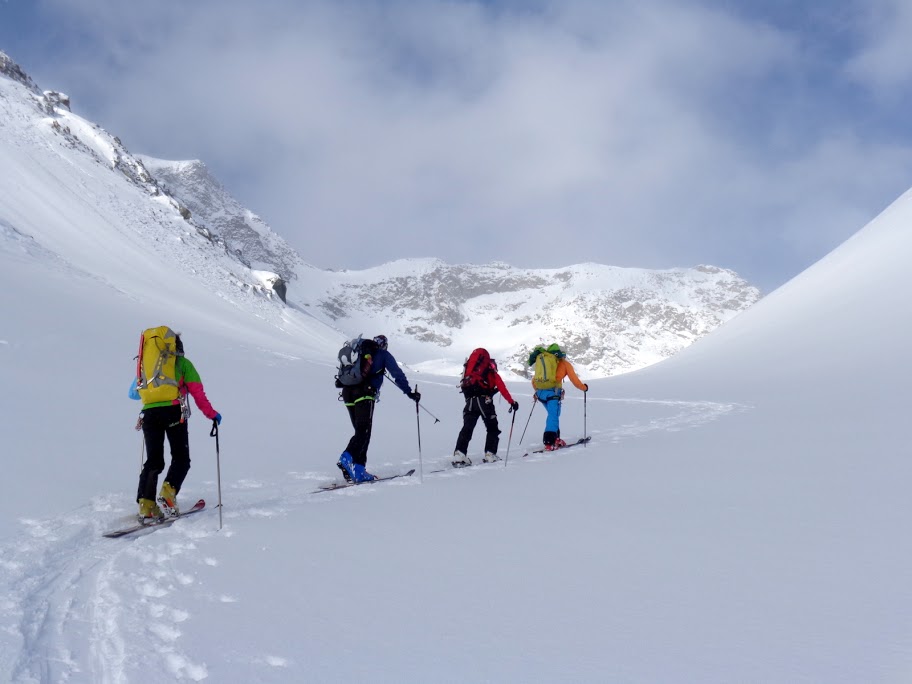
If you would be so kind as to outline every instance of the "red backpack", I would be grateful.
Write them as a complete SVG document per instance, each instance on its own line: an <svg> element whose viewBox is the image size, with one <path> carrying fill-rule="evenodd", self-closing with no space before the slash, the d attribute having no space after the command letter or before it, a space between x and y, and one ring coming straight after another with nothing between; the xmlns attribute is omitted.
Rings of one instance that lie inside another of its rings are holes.
<svg viewBox="0 0 912 684"><path fill-rule="evenodd" d="M498 391L494 383L494 375L497 371L496 363L490 356L489 352L483 348L478 348L471 353L464 366L464 372L460 384L460 391L467 397L473 397L481 395L493 395Z"/></svg>

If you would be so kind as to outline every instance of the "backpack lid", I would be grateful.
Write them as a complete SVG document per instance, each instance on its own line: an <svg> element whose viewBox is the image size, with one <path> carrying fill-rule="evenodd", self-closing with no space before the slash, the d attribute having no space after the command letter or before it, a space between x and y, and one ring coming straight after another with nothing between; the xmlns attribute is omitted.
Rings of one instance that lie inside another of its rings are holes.
<svg viewBox="0 0 912 684"><path fill-rule="evenodd" d="M477 364L481 362L486 362L491 360L489 352L484 348L477 348L472 351L468 358L467 363L474 361L474 364Z"/></svg>
<svg viewBox="0 0 912 684"><path fill-rule="evenodd" d="M465 387L472 385L480 385L490 389L490 374L496 371L496 363L490 356L489 352L484 348L476 348L469 356L464 366L464 371L461 385Z"/></svg>
<svg viewBox="0 0 912 684"><path fill-rule="evenodd" d="M543 351L553 354L559 358L564 358L566 355L564 351L560 347L557 343L552 343Z"/></svg>
<svg viewBox="0 0 912 684"><path fill-rule="evenodd" d="M338 355L340 362L347 365L352 363L359 358L375 353L379 348L377 343L372 339L365 339L361 335L350 340L346 341L340 350Z"/></svg>

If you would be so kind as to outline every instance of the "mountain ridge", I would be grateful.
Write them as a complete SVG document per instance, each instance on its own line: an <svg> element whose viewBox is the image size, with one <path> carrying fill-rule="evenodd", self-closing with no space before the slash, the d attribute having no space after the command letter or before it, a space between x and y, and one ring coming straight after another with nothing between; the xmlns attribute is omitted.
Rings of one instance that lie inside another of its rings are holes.
<svg viewBox="0 0 912 684"><path fill-rule="evenodd" d="M162 184L192 210L196 220L225 239L243 263L278 273L288 284L287 301L350 336L372 329L409 339L408 351L419 359L414 366L457 374L465 357L475 346L487 346L500 359L503 368L523 377L528 374L524 361L534 344L558 340L586 372L599 378L642 368L671 356L761 299L761 292L730 270L706 264L687 269L648 270L586 263L556 268L522 269L497 260L484 265L450 264L437 257L405 258L364 269L321 270L307 262L262 219L235 200L200 161L144 160ZM529 305L542 295L540 306Z"/></svg>
<svg viewBox="0 0 912 684"><path fill-rule="evenodd" d="M267 318L278 331L302 330L303 321L289 322L280 300L326 325L325 336L350 337L369 330L386 333L414 368L457 375L471 349L484 345L499 359L502 369L525 377L527 352L537 343L559 342L589 377L603 377L638 369L670 357L758 301L761 292L730 271L710 265L660 271L589 264L543 269L518 268L497 260L485 265L449 264L438 258L403 259L365 270L320 270L309 263L262 219L237 201L200 160L175 162L130 153L117 137L71 111L69 97L55 91L41 91L17 64L0 52L0 103L10 133L5 143L35 151L12 157L12 164L20 164L21 178L7 178L0 186L6 197L0 204L7 216L23 216L7 225L80 270L99 276L124 293L141 289L138 279L162 279L162 301L180 297L181 287L196 286L257 318ZM23 192L43 194L46 217L24 216L38 204L19 197ZM113 257L115 242L136 255L128 264ZM78 235L71 228L74 218L88 230Z"/></svg>

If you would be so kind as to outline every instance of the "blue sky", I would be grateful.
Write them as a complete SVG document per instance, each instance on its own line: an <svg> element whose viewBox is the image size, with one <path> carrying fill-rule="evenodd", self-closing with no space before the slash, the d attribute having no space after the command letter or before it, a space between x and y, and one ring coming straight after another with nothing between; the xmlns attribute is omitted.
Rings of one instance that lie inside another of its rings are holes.
<svg viewBox="0 0 912 684"><path fill-rule="evenodd" d="M912 72L912 6L900 0L767 1L575 0L525 2L294 0L125 3L114 0L0 0L0 46L44 88L67 92L75 111L119 136L132 152L168 159L201 158L239 200L259 214L317 267L358 269L401 257L435 256L456 264L498 260L525 267L553 267L586 261L622 266L665 268L708 263L733 269L768 292L832 250L912 185L912 141L909 119Z"/></svg>

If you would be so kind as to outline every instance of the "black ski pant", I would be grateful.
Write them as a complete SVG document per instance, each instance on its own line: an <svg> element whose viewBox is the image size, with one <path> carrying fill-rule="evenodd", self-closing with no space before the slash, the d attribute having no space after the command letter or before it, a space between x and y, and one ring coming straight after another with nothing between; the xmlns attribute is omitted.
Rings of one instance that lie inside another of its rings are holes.
<svg viewBox="0 0 912 684"><path fill-rule="evenodd" d="M145 440L146 459L139 478L137 501L143 498L155 501L157 495L158 477L164 469L164 442L166 435L170 446L171 462L165 479L178 493L190 468L189 441L187 423L181 421L181 407L177 405L144 409L142 427Z"/></svg>
<svg viewBox="0 0 912 684"><path fill-rule="evenodd" d="M498 449L500 432L492 396L478 396L466 399L466 403L463 413L463 426L458 436L455 449L466 454L471 439L478 419L481 418L486 428L485 452L496 454Z"/></svg>
<svg viewBox="0 0 912 684"><path fill-rule="evenodd" d="M353 463L366 466L367 453L371 437L374 406L374 398L369 395L351 403L345 402L354 431L354 433L349 441L346 450L351 455ZM343 399L345 393L343 390Z"/></svg>

